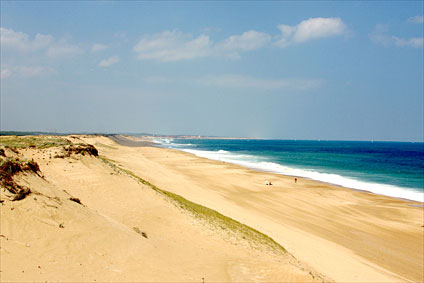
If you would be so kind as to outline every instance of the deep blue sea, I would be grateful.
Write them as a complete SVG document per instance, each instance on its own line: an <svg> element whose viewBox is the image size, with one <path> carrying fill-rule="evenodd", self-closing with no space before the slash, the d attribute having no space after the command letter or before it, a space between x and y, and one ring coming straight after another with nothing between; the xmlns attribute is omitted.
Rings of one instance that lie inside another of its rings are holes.
<svg viewBox="0 0 424 283"><path fill-rule="evenodd" d="M304 177L350 188L368 191L379 194L424 202L424 143L382 142L323 141L266 140L253 140L239 139L233 140L225 139L159 139L155 141L163 146L180 150L211 159L233 163L255 169L293 176Z"/></svg>

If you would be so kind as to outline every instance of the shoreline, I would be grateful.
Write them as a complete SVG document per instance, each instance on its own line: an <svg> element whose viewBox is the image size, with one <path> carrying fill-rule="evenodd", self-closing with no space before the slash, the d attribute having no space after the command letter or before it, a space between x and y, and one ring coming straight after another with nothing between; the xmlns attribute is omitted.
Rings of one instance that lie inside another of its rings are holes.
<svg viewBox="0 0 424 283"><path fill-rule="evenodd" d="M323 181L307 177L295 175L290 175L273 171L251 167L239 164L226 161L219 161L219 162L231 164L240 166L256 171L261 172L281 175L290 178L296 178L300 180L303 179L303 180L307 180L319 183L324 185L338 187L355 191L359 192L372 194L375 195L388 197L403 201L416 203L417 202L422 203L418 205L420 205L424 207L424 199L423 201L419 201L400 197L390 196L392 195L379 194L371 191L349 187L333 183ZM173 150L180 151L195 155L196 157L205 158L209 160L212 160L217 161L217 160L209 158L197 156L197 155L186 151L174 148L172 148ZM159 147L162 148L167 148L165 147Z"/></svg>
<svg viewBox="0 0 424 283"><path fill-rule="evenodd" d="M422 208L411 206L414 202L376 194L320 183L314 180L302 179L295 185L292 178L280 174L257 171L235 164L221 162L174 149L158 147L139 147L136 151L130 148L122 148L121 154L110 156L115 160L141 177L158 186L180 195L194 202L216 210L269 236L285 247L298 258L337 281L405 281L404 275L414 281L422 280L423 243L422 234L423 217ZM393 252L402 254L405 260L412 256L416 265L414 269L409 262L392 257ZM272 180L273 186L269 187L264 185L264 180ZM394 280L392 272L401 276ZM323 258L321 253L332 254ZM348 264L338 264L341 260ZM392 235L384 231L391 231Z"/></svg>
<svg viewBox="0 0 424 283"><path fill-rule="evenodd" d="M270 170L262 169L257 167L244 165L236 162L218 160L211 158L200 156L195 153L190 152L185 149L174 148L170 148L165 145L147 141L140 137L135 137L133 138L138 139L142 142L145 142L145 144L142 143L138 146L150 146L169 149L173 149L179 151L187 153L192 154L198 157L221 162L237 165L257 171L261 172L277 174L288 177L297 178L307 180L309 180L327 185L339 187L361 192L394 198L395 199L402 200L414 203L421 203L418 205L424 206L424 193L421 199L423 200L409 199L404 197L388 194L378 193L370 190L354 188L340 184L320 180L308 177L296 175L291 175L278 172ZM412 189L408 190L409 188L398 187L390 184L377 183L373 183L366 181L351 179L359 182L368 183L370 186L375 185L380 185L387 186L402 190L409 191L420 194L422 192ZM125 145L125 139L130 142L129 136L120 136L120 141L116 140L120 145ZM340 175L338 175L344 178L351 178ZM333 174L331 173L324 173L327 174ZM323 174L318 172L316 173Z"/></svg>
<svg viewBox="0 0 424 283"><path fill-rule="evenodd" d="M169 149L186 153L193 155L199 158L204 158L206 159L239 166L255 171L260 172L280 175L289 178L296 178L299 180L306 180L318 183L327 186L337 187L354 191L378 196L382 196L390 198L397 200L413 203L414 206L419 207L424 207L424 200L420 201L399 197L389 195L381 194L376 193L371 191L353 188L333 183L323 181L307 177L294 175L290 175L276 172L243 165L236 163L225 161L221 161L205 157L199 156L193 153L187 152L181 149L155 146L159 148ZM145 146L152 146L150 145L142 145Z"/></svg>

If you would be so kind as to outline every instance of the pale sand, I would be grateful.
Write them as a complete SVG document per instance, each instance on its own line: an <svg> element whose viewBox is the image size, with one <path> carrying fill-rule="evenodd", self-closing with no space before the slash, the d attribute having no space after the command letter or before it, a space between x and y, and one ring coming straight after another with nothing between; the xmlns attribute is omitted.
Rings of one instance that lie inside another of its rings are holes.
<svg viewBox="0 0 424 283"><path fill-rule="evenodd" d="M104 155L116 161L123 167L161 188L178 194L194 202L216 210L256 229L270 236L284 247L298 259L325 275L339 282L388 282L409 280L418 282L423 281L424 244L423 207L414 207L411 202L328 185L300 178L295 185L293 178L275 174L255 171L235 165L200 158L190 154L168 149L148 147L123 147L105 139L86 139L96 145ZM271 180L274 186L265 186L265 180Z"/></svg>
<svg viewBox="0 0 424 283"><path fill-rule="evenodd" d="M97 157L74 155L69 158L53 158L58 148L52 148L45 150L30 149L20 150L20 158L33 159L38 162L44 178L28 173L17 175L16 181L31 188L32 193L22 200L13 202L9 200L9 193L2 188L0 196L4 202L1 206L0 255L0 277L2 282L37 281L103 282L108 281L139 282L207 282L215 281L228 282L257 281L261 282L320 281L327 279L291 256L262 246L252 247L249 241L197 218L173 204L169 199L125 174L113 169ZM125 156L132 156L125 162L134 163L137 170L151 162L150 172L154 172L157 163L144 158L140 149L122 147L103 137L87 137L99 150L101 154L116 159L120 152ZM147 239L133 230L134 226L146 233ZM69 200L71 196L79 198L83 205ZM7 157L16 156L10 150L6 150ZM167 152L159 148L156 154L160 155ZM164 171L160 180L170 171ZM181 185L181 180L175 180Z"/></svg>

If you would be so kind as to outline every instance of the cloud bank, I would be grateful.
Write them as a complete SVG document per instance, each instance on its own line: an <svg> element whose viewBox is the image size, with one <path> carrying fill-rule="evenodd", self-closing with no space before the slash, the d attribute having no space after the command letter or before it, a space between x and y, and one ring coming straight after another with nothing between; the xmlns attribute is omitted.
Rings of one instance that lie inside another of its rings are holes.
<svg viewBox="0 0 424 283"><path fill-rule="evenodd" d="M300 44L315 39L328 37L342 35L346 32L346 27L340 18L312 18L301 22L297 25L293 26L285 25L279 25L278 28L281 32L281 35L275 36L262 32L251 30L245 32L241 34L232 35L221 41L216 42L212 41L208 35L202 34L196 37L190 34L181 32L176 30L163 32L142 37L132 49L136 54L137 59L142 60L155 60L163 62L186 60L215 56L239 58L241 53L263 48L272 45L273 38L277 38L273 45L280 47L286 47L291 44Z"/></svg>
<svg viewBox="0 0 424 283"><path fill-rule="evenodd" d="M406 47L415 48L422 48L424 45L424 38L422 37L403 38L395 36L388 35L388 27L384 25L377 25L374 30L370 35L370 39L376 44L380 44L387 47L390 46Z"/></svg>
<svg viewBox="0 0 424 283"><path fill-rule="evenodd" d="M22 32L16 32L10 29L5 29L7 28L0 27L0 32L1 44L3 48L14 49L23 52L31 52L39 50L47 47L51 45L53 41L53 37L49 35L37 34L35 35L34 39L31 40L28 35Z"/></svg>
<svg viewBox="0 0 424 283"><path fill-rule="evenodd" d="M233 35L221 42L214 43L208 36L203 34L196 37L189 34L174 30L175 31L165 31L151 36L147 36L143 38L134 46L133 51L137 53L137 59L142 60L150 59L164 62L186 60L205 57L216 56L239 57L239 52L245 51L249 51L261 48L271 41L271 36L265 33L259 32L252 30L245 32L240 35Z"/></svg>
<svg viewBox="0 0 424 283"><path fill-rule="evenodd" d="M26 53L40 51L44 51L48 57L56 57L79 54L83 52L81 48L75 45L68 43L66 39L55 40L53 36L41 34L37 33L33 39L30 38L28 34L21 32L17 32L11 29L0 27L0 41L2 48L8 50L21 52Z"/></svg>
<svg viewBox="0 0 424 283"><path fill-rule="evenodd" d="M175 30L173 31L166 31L151 36L147 36L143 38L135 45L133 49L137 54L137 59L141 60L150 59L166 62L191 59L209 56L211 53L211 43L208 36L203 35L193 38L190 34L186 34Z"/></svg>

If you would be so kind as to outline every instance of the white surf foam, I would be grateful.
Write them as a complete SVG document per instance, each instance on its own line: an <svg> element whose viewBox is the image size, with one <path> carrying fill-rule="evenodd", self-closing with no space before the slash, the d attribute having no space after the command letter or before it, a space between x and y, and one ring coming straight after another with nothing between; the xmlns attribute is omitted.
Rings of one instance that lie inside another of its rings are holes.
<svg viewBox="0 0 424 283"><path fill-rule="evenodd" d="M303 177L348 188L371 192L377 194L406 199L415 201L424 202L424 193L414 189L398 187L393 185L384 184L362 181L336 174L318 172L313 170L288 167L272 162L267 162L264 158L248 155L231 153L224 150L212 151L188 149L180 149L180 150L197 155L197 156L226 162L240 165L254 169L291 176Z"/></svg>
<svg viewBox="0 0 424 283"><path fill-rule="evenodd" d="M153 142L158 144L165 145L171 145L173 140L174 139L160 138L158 139L153 139Z"/></svg>

